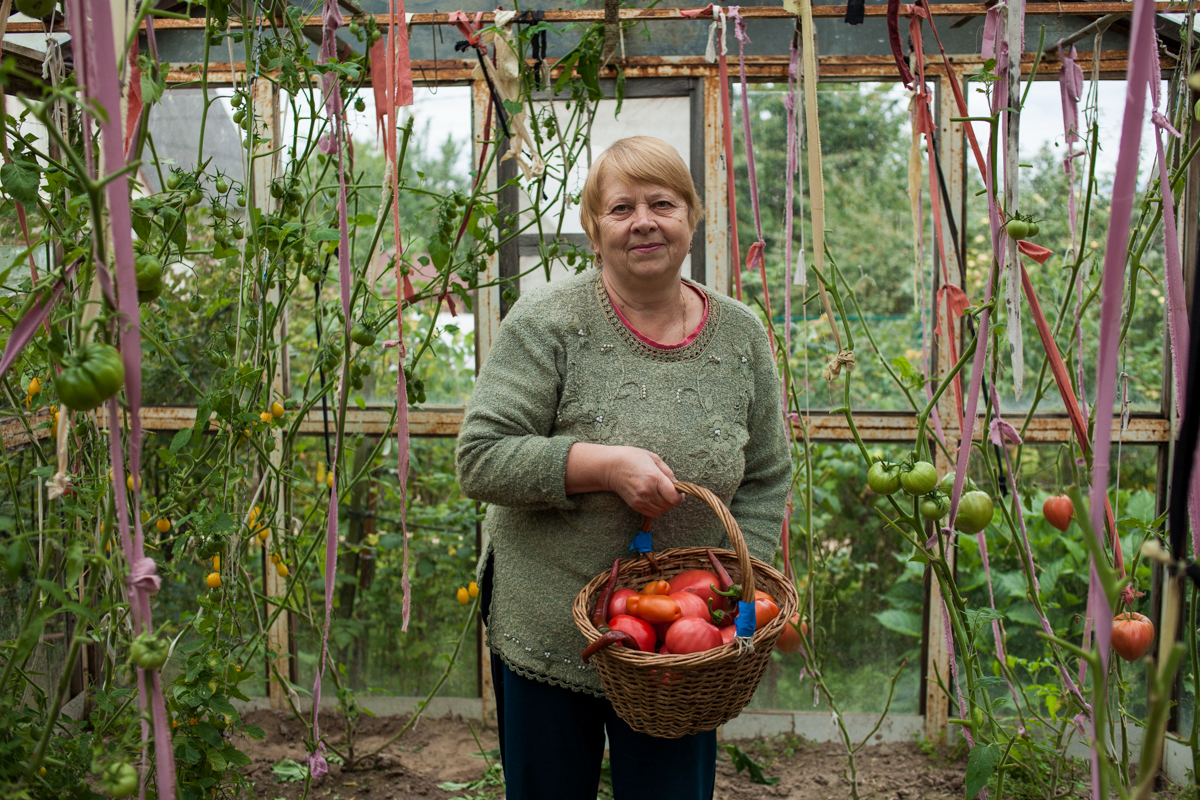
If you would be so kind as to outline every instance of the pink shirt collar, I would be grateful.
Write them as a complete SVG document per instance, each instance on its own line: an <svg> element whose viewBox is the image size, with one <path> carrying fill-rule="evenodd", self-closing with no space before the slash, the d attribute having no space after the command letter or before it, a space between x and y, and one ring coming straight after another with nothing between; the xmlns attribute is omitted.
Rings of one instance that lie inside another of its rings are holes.
<svg viewBox="0 0 1200 800"><path fill-rule="evenodd" d="M609 301L618 317L628 330L644 343L654 348L664 350L676 350L687 346L701 333L707 321L709 314L709 300L707 294L699 288L685 280L680 279L682 284L697 294L702 300L704 308L701 321L694 331L684 340L676 344L663 344L647 337L637 330L625 317L618 306L609 295Z"/></svg>

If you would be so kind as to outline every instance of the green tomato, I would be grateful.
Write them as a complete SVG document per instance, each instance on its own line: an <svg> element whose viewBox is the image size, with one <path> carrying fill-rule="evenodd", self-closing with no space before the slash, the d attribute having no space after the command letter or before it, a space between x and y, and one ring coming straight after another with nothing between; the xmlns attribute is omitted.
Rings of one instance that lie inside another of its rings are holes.
<svg viewBox="0 0 1200 800"><path fill-rule="evenodd" d="M197 205L202 201L202 193L197 189L193 189L185 201L186 205L190 207Z"/></svg>
<svg viewBox="0 0 1200 800"><path fill-rule="evenodd" d="M1040 231L1040 225L1036 222L1028 222L1028 232L1027 237L1030 238L1036 237Z"/></svg>
<svg viewBox="0 0 1200 800"><path fill-rule="evenodd" d="M983 530L991 522L994 509L993 501L989 495L980 491L972 491L962 494L955 519L955 529L968 534L974 534Z"/></svg>
<svg viewBox="0 0 1200 800"><path fill-rule="evenodd" d="M194 295L189 299L188 308L193 314L199 312L203 307L203 299L198 295Z"/></svg>
<svg viewBox="0 0 1200 800"><path fill-rule="evenodd" d="M136 258L135 267L137 286L139 291L149 291L161 284L162 270L162 265L158 258L151 255L143 255Z"/></svg>
<svg viewBox="0 0 1200 800"><path fill-rule="evenodd" d="M351 341L361 346L371 346L376 340L376 334L368 327L360 322L353 325L349 334Z"/></svg>
<svg viewBox="0 0 1200 800"><path fill-rule="evenodd" d="M88 411L97 407L117 393L123 384L125 372L121 356L115 347L104 343L93 342L85 345L67 360L68 365L54 379L55 390L61 402L73 411Z"/></svg>
<svg viewBox="0 0 1200 800"><path fill-rule="evenodd" d="M166 185L169 190L174 190L178 188L181 182L181 176L176 172L170 172L166 179Z"/></svg>
<svg viewBox="0 0 1200 800"><path fill-rule="evenodd" d="M1029 223L1014 217L1007 222L1006 229L1009 236L1014 239L1025 239L1029 234Z"/></svg>
<svg viewBox="0 0 1200 800"><path fill-rule="evenodd" d="M900 489L899 467L888 462L878 461L871 465L868 472L868 485L873 492L882 495L891 495Z"/></svg>
<svg viewBox="0 0 1200 800"><path fill-rule="evenodd" d="M123 762L112 762L105 767L101 774L99 785L100 789L115 800L131 796L138 790L139 778L137 770L130 764Z"/></svg>
<svg viewBox="0 0 1200 800"><path fill-rule="evenodd" d="M919 496L927 494L937 486L937 478L936 469L933 464L925 461L918 461L913 463L910 469L906 470L902 469L899 476L901 484L907 493L914 496Z"/></svg>
<svg viewBox="0 0 1200 800"><path fill-rule="evenodd" d="M168 641L149 633L141 633L132 643L130 653L130 659L133 664L143 669L161 669L167 660L170 647Z"/></svg>
<svg viewBox="0 0 1200 800"><path fill-rule="evenodd" d="M244 231L243 226L239 223L235 222L231 230L233 237L238 240L242 239L244 236Z"/></svg>
<svg viewBox="0 0 1200 800"><path fill-rule="evenodd" d="M360 113L365 112L366 106L364 99L360 97L356 101L354 107L356 111Z"/></svg>
<svg viewBox="0 0 1200 800"><path fill-rule="evenodd" d="M215 351L209 351L208 356L210 363L217 368L225 368L228 364L228 359L223 353L213 350Z"/></svg>
<svg viewBox="0 0 1200 800"><path fill-rule="evenodd" d="M955 472L949 472L940 479L938 486L947 496L952 495L955 477ZM974 491L978 489L977 485L969 477L965 477L964 480L963 492Z"/></svg>
<svg viewBox="0 0 1200 800"><path fill-rule="evenodd" d="M240 192L237 198L237 203L239 207L245 207L247 203L247 198L245 192Z"/></svg>
<svg viewBox="0 0 1200 800"><path fill-rule="evenodd" d="M16 0L15 4L16 10L25 15L37 19L41 19L48 16L55 10L56 4L56 0Z"/></svg>
<svg viewBox="0 0 1200 800"><path fill-rule="evenodd" d="M357 391L362 390L364 384L361 376L357 374L353 374L351 378L351 384L353 389Z"/></svg>
<svg viewBox="0 0 1200 800"><path fill-rule="evenodd" d="M919 505L919 510L922 517L928 520L936 522L942 519L948 514L950 505L949 500L945 493L939 490L935 490L922 498Z"/></svg>

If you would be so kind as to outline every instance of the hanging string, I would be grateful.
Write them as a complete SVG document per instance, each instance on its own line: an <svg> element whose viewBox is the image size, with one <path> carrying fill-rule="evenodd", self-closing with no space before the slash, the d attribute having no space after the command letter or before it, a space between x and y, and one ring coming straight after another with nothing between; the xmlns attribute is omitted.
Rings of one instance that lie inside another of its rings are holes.
<svg viewBox="0 0 1200 800"><path fill-rule="evenodd" d="M815 30L811 0L800 0L801 17L803 80L805 103L805 118L808 142L808 156L810 203L812 224L814 265L819 273L824 274L825 245L825 205L817 95L818 66L816 52ZM822 280L818 280L818 292L828 319L837 352L835 364L845 363L848 351L844 352L836 316Z"/></svg>

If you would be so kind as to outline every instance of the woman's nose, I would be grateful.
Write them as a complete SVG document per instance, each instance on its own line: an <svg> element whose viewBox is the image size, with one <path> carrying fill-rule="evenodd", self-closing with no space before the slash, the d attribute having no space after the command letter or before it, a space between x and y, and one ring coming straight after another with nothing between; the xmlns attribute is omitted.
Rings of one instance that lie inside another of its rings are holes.
<svg viewBox="0 0 1200 800"><path fill-rule="evenodd" d="M648 206L639 204L635 208L631 224L632 230L639 233L647 232L654 229L657 224Z"/></svg>

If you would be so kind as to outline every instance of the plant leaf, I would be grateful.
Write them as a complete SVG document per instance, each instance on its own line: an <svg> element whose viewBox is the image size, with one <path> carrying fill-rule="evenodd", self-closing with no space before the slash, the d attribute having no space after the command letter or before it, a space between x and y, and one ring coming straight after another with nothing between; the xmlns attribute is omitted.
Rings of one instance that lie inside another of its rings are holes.
<svg viewBox="0 0 1200 800"><path fill-rule="evenodd" d="M965 778L965 787L967 800L972 800L987 786L1001 752L998 744L993 743L985 745L977 745L970 751Z"/></svg>

